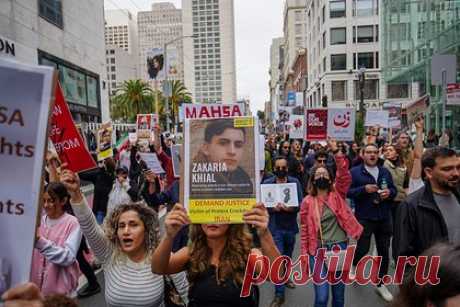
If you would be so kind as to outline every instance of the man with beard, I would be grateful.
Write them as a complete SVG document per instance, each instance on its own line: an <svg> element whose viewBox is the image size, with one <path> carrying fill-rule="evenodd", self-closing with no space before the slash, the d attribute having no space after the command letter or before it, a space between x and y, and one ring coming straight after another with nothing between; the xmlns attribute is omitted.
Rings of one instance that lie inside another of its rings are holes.
<svg viewBox="0 0 460 307"><path fill-rule="evenodd" d="M393 255L395 259L399 256L418 256L423 251L439 241L449 241L455 244L460 244L460 195L457 189L460 176L460 162L454 150L440 147L436 147L427 150L422 157L422 168L425 174L425 186L410 195L402 202L397 211L395 232L393 244Z"/></svg>

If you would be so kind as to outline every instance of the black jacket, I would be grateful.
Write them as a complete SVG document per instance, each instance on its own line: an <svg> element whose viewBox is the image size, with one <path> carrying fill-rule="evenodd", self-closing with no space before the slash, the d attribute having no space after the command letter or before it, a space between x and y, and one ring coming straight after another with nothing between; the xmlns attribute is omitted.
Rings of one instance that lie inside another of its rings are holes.
<svg viewBox="0 0 460 307"><path fill-rule="evenodd" d="M448 240L448 232L446 223L434 199L432 188L429 182L425 182L425 187L418 190L407 197L397 208L396 219L394 227L393 250L393 257L404 256L419 256L422 252L436 243ZM460 196L458 192L454 191L455 195L460 203Z"/></svg>
<svg viewBox="0 0 460 307"><path fill-rule="evenodd" d="M91 182L94 186L93 207L93 211L95 215L99 211L106 213L109 195L115 180L115 176L114 172L109 172L103 168L99 168L91 170L81 173L79 173L79 177L83 180Z"/></svg>

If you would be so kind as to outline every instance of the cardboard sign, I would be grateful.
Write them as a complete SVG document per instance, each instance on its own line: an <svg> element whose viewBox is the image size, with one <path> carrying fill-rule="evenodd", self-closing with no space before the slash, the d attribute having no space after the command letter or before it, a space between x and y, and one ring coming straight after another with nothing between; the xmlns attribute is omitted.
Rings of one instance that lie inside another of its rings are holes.
<svg viewBox="0 0 460 307"><path fill-rule="evenodd" d="M158 125L158 115L156 114L139 114L137 115L136 126L136 130L138 139L145 139L149 140L151 137L151 133L156 125Z"/></svg>
<svg viewBox="0 0 460 307"><path fill-rule="evenodd" d="M327 127L328 119L328 113L327 109L308 109L306 112L306 141L326 140L328 131Z"/></svg>
<svg viewBox="0 0 460 307"><path fill-rule="evenodd" d="M2 176L0 187L0 293L1 296L7 289L29 281L39 205L42 194L41 186L43 175L43 169L47 147L47 133L53 93L54 71L51 67L26 65L0 58L0 166Z"/></svg>
<svg viewBox="0 0 460 307"><path fill-rule="evenodd" d="M176 178L180 177L181 173L181 169L182 159L181 155L182 145L178 144L176 145L172 145L171 150L171 154L173 165L173 169L174 175Z"/></svg>
<svg viewBox="0 0 460 307"><path fill-rule="evenodd" d="M389 114L388 110L367 110L366 113L365 126L368 127L373 127L378 126L384 128L388 128L389 126Z"/></svg>
<svg viewBox="0 0 460 307"><path fill-rule="evenodd" d="M68 168L74 172L79 172L98 167L86 147L84 141L76 128L67 104L65 101L62 90L59 84L55 87L55 102L52 111L52 113L49 136L55 147L61 161L68 164Z"/></svg>
<svg viewBox="0 0 460 307"><path fill-rule="evenodd" d="M102 125L100 129L98 129L97 134L97 153L98 161L101 161L113 156L112 133L113 131L111 123L107 123L107 124Z"/></svg>
<svg viewBox="0 0 460 307"><path fill-rule="evenodd" d="M355 127L356 113L354 109L348 108L328 108L328 119L327 132L328 136L337 140L342 141L353 141L355 133Z"/></svg>
<svg viewBox="0 0 460 307"><path fill-rule="evenodd" d="M262 201L266 207L275 207L279 203L284 204L287 206L295 207L299 206L299 202L296 183L288 183L284 184L261 184L261 197Z"/></svg>
<svg viewBox="0 0 460 307"><path fill-rule="evenodd" d="M289 138L292 139L304 139L305 137L305 116L301 115L291 115L289 121Z"/></svg>
<svg viewBox="0 0 460 307"><path fill-rule="evenodd" d="M244 116L244 110L241 104L183 104L182 106L183 110L182 115L187 119L216 118L237 117ZM184 118L180 119L183 120Z"/></svg>
<svg viewBox="0 0 460 307"><path fill-rule="evenodd" d="M139 153L141 160L142 160L146 163L147 167L151 170L156 174L163 174L166 172L165 171L162 166L161 162L160 162L156 153Z"/></svg>
<svg viewBox="0 0 460 307"><path fill-rule="evenodd" d="M447 88L447 105L460 105L460 83L457 83L453 84L449 84Z"/></svg>
<svg viewBox="0 0 460 307"><path fill-rule="evenodd" d="M256 118L248 117L236 117L234 118L204 119L189 119L185 120L184 155L184 179L183 184L185 205L192 223L205 224L226 223L243 223L243 213L253 207L258 199L260 185L259 160L259 142L258 123Z"/></svg>

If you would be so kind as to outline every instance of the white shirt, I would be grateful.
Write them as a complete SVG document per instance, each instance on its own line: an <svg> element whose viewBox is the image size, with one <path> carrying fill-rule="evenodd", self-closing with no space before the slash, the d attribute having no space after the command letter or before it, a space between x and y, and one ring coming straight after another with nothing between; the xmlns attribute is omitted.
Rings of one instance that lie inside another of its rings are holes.
<svg viewBox="0 0 460 307"><path fill-rule="evenodd" d="M379 172L379 168L376 166L372 167L365 165L365 169L373 176L377 184L378 180Z"/></svg>

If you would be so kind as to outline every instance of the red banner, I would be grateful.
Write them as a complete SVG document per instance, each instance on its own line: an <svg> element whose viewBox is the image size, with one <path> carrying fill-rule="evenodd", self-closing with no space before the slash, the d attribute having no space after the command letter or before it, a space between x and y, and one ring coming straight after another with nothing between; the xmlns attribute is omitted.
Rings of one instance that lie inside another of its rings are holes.
<svg viewBox="0 0 460 307"><path fill-rule="evenodd" d="M97 167L97 166L87 149L84 142L75 125L63 94L60 84L56 85L55 102L53 108L51 120L51 126L49 136L52 141L62 163L67 163L69 169L75 172L80 172Z"/></svg>
<svg viewBox="0 0 460 307"><path fill-rule="evenodd" d="M306 111L306 141L315 141L326 140L327 136L328 110L326 109L310 109Z"/></svg>

